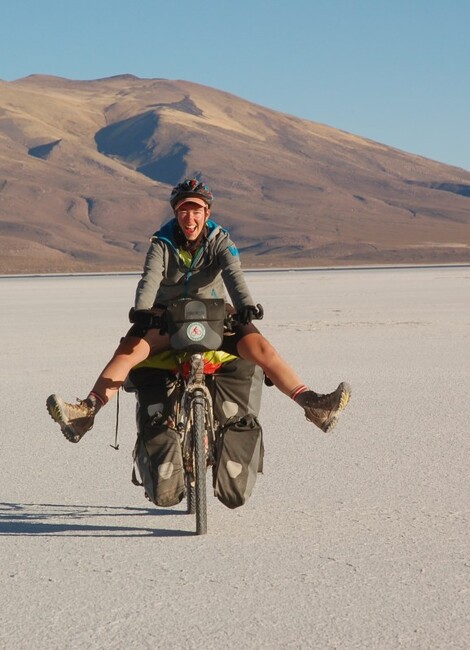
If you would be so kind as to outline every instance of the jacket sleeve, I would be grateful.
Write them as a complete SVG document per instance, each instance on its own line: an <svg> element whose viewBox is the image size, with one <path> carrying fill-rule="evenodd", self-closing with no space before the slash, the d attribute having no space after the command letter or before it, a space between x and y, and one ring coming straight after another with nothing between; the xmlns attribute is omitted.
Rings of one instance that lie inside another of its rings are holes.
<svg viewBox="0 0 470 650"><path fill-rule="evenodd" d="M242 269L238 250L227 234L225 240L218 253L218 260L221 270L223 281L235 309L238 310L245 306L251 305L255 304L248 288Z"/></svg>
<svg viewBox="0 0 470 650"><path fill-rule="evenodd" d="M140 280L137 286L135 300L135 309L148 309L153 307L159 287L164 275L164 265L165 247L162 241L157 240L153 240L147 254L142 275Z"/></svg>

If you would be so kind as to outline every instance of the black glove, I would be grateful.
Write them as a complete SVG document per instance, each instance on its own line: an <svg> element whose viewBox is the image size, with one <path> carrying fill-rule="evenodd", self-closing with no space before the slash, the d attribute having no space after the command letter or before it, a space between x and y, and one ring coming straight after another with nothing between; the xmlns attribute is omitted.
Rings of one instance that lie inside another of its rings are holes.
<svg viewBox="0 0 470 650"><path fill-rule="evenodd" d="M131 308L129 315L130 322L135 324L144 330L152 329L158 329L162 335L166 332L166 321L164 314L160 315L156 315L153 311L148 309L136 310L135 308Z"/></svg>
<svg viewBox="0 0 470 650"><path fill-rule="evenodd" d="M237 311L237 319L242 325L246 325L252 322L252 320L262 320L264 313L263 307L259 304L255 305L257 306L249 305L245 306Z"/></svg>

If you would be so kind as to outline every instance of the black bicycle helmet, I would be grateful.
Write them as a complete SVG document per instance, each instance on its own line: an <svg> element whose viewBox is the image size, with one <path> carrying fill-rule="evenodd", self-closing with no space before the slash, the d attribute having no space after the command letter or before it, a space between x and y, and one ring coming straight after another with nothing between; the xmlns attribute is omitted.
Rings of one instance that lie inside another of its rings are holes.
<svg viewBox="0 0 470 650"><path fill-rule="evenodd" d="M213 200L213 195L208 185L203 183L196 179L189 179L187 178L173 188L170 198L170 204L173 209L182 201L186 199L195 198L203 199L209 208Z"/></svg>

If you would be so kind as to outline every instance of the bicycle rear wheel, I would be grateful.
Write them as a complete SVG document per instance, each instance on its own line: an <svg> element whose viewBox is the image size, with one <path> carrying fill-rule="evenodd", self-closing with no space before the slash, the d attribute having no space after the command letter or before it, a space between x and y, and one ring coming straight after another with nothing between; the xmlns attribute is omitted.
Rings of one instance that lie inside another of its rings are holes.
<svg viewBox="0 0 470 650"><path fill-rule="evenodd" d="M206 475L207 469L205 440L205 428L204 405L203 400L195 398L193 404L193 432L194 466L195 482L196 534L201 535L207 533L207 509L206 486Z"/></svg>

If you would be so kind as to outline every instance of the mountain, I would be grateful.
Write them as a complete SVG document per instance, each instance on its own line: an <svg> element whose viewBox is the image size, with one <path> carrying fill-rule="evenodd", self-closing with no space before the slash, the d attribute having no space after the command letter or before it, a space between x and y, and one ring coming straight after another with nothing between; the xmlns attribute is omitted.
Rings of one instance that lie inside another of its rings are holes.
<svg viewBox="0 0 470 650"><path fill-rule="evenodd" d="M228 228L240 249L244 267L339 265L390 263L470 262L470 172L420 157L324 125L280 113L217 90L190 82L138 78L130 75L87 81L76 81L55 77L35 75L11 82L0 81L0 273L66 272L141 269L150 234L171 216L168 200L171 187L183 177L196 175L210 183L215 195L213 218Z"/></svg>

